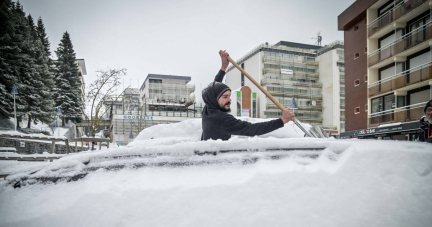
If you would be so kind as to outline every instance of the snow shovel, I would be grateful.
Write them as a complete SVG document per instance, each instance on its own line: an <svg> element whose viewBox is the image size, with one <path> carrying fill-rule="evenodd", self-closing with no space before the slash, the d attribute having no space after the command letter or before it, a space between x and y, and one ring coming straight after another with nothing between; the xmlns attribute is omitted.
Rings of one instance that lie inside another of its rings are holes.
<svg viewBox="0 0 432 227"><path fill-rule="evenodd" d="M269 92L265 89L254 79L242 68L229 56L227 58L229 62L230 62L239 70L254 84L274 103L277 107L283 111L286 108L278 102ZM296 119L298 118L293 117L292 121L296 124L298 128L299 128L304 132L307 137L318 138L324 138L328 137L325 132L322 128L318 126L313 126L316 128L317 127L320 129L315 129L316 131L317 132L312 132L305 129L301 123ZM223 52L222 49L219 53Z"/></svg>

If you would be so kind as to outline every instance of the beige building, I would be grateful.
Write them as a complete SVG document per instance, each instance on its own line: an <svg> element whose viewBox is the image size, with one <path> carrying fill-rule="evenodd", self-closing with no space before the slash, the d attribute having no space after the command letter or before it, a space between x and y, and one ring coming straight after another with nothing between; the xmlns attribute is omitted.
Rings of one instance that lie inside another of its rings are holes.
<svg viewBox="0 0 432 227"><path fill-rule="evenodd" d="M323 118L323 126L328 129L333 129L331 134L336 135L345 132L345 80L344 47L344 43L341 41L336 41L325 46L318 50L316 60L319 64L319 80L322 84L322 102L323 110L322 108Z"/></svg>
<svg viewBox="0 0 432 227"><path fill-rule="evenodd" d="M299 109L295 111L297 117L303 122L315 125L322 125L323 121L322 110L322 85L319 81L318 64L315 60L316 56L316 51L322 47L319 46L281 41L275 45L267 44L262 44L252 50L236 62L243 68L284 106L290 106L293 97L298 105ZM238 70L232 66L227 69L227 74L225 77L225 83L234 90L239 89L244 86L248 86L252 93L256 93L257 107L257 118L276 118L281 117L282 112L251 82Z"/></svg>

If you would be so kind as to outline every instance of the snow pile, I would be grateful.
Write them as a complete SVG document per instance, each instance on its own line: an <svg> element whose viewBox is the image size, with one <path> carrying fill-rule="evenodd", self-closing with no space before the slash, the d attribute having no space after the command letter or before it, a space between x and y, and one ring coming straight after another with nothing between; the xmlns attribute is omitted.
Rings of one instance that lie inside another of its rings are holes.
<svg viewBox="0 0 432 227"><path fill-rule="evenodd" d="M202 129L202 123L201 119L189 119L187 120L173 124L161 124L157 125L147 128L138 134L136 138L133 143L137 143L137 141L152 139L169 138L167 137L175 138L179 138L182 140L198 141L201 139ZM272 132L266 134L258 137L266 138L265 137L287 138L300 137L304 137L304 133L291 121L290 121L281 128ZM261 119L245 117L235 117L238 119L252 123L256 123L268 121L273 119ZM304 124L305 128L308 129L311 127L309 124Z"/></svg>
<svg viewBox="0 0 432 227"><path fill-rule="evenodd" d="M247 138L234 137L228 141L199 141L200 121L192 121L166 125L162 133L156 126L143 131L134 142L125 147L69 155L42 168L33 175L40 177L71 176L81 173L88 167L97 169L78 181L27 185L16 190L5 181L0 181L0 226L325 226L429 226L432 221L432 148L430 144L413 142L300 138L278 138L274 136ZM254 164L242 165L238 163L179 167L156 167L134 168L131 164L175 160L206 161L216 159L265 156L266 152L248 152L198 156L193 155L195 151L213 151L227 149L261 149L268 148L325 148L317 159L305 156L303 151L288 151L288 157L277 160L261 159ZM30 175L28 170L11 175L11 179ZM116 170L105 170L103 166L127 166ZM148 158L136 157L132 155L148 155ZM288 127L281 130L296 131ZM122 155L130 158L114 158ZM151 139L152 132L156 138Z"/></svg>
<svg viewBox="0 0 432 227"><path fill-rule="evenodd" d="M33 171L38 170L42 167L46 166L50 164L49 162L29 162L21 161L9 160L11 161L0 160L0 174L7 174L16 172L21 171Z"/></svg>

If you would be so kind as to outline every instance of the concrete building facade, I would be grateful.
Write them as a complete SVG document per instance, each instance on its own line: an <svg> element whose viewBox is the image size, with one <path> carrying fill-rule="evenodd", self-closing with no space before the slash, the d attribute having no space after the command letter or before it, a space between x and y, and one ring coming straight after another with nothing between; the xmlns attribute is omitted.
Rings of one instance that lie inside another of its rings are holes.
<svg viewBox="0 0 432 227"><path fill-rule="evenodd" d="M316 125L322 125L322 85L319 81L318 64L315 60L317 49L322 48L319 46L281 41L275 45L267 44L262 44L255 48L236 62L244 69L284 106L289 106L294 97L299 107L295 113L302 122L309 123ZM282 112L251 82L238 70L232 66L227 69L227 74L225 77L225 83L234 90L246 86L250 88L252 93L257 93L257 118L276 118L281 117Z"/></svg>
<svg viewBox="0 0 432 227"><path fill-rule="evenodd" d="M333 127L336 129L331 133L338 136L341 132L345 132L345 77L344 54L344 43L341 41L336 41L330 44L329 44L318 50L316 60L319 64L319 80L322 84L323 125L327 127Z"/></svg>

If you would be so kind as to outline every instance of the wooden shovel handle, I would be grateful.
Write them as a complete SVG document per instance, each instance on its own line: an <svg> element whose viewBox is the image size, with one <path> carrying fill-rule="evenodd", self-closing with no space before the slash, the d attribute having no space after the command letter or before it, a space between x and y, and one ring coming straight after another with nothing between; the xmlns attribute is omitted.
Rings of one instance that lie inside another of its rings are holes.
<svg viewBox="0 0 432 227"><path fill-rule="evenodd" d="M243 69L229 56L228 55L227 60L231 63L239 70L254 84L273 102L277 107L283 111L285 108L284 106L277 101L274 97L251 76ZM293 116L292 121L296 121L298 120L294 117ZM222 49L219 53L223 52Z"/></svg>

